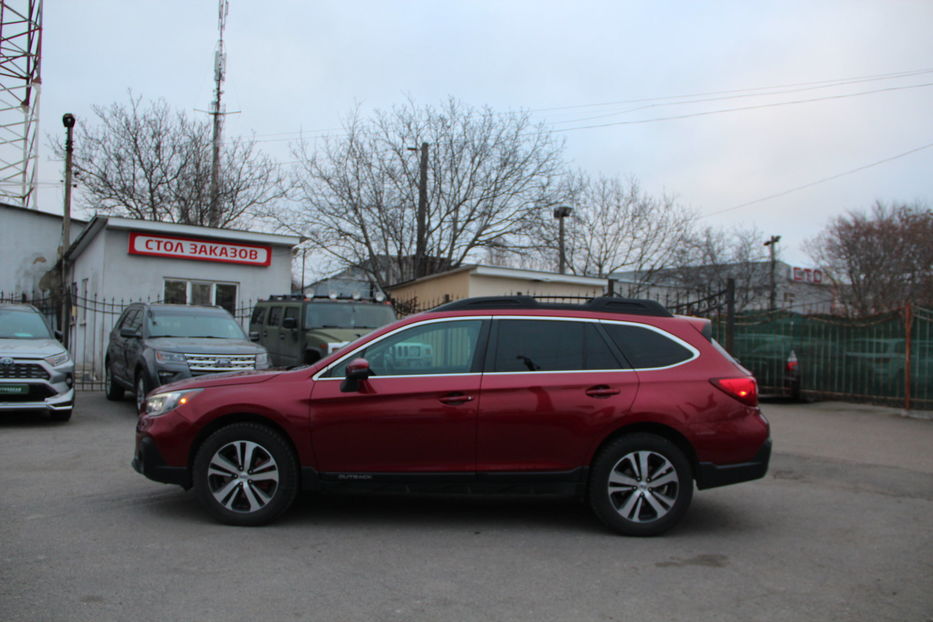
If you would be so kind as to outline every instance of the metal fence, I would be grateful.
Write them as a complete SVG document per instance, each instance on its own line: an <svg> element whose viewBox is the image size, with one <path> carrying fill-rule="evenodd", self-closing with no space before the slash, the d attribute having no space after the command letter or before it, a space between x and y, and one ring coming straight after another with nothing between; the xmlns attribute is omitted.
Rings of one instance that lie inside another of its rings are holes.
<svg viewBox="0 0 933 622"><path fill-rule="evenodd" d="M780 388L789 354L793 351L798 363L801 393L805 396L820 399L839 399L872 402L900 406L906 409L933 409L933 310L917 307L907 307L900 310L870 317L856 319L825 315L805 315L782 311L749 313L736 315L733 354L755 372L761 386L765 389ZM717 338L725 332L725 320L716 318L714 322L714 334Z"/></svg>
<svg viewBox="0 0 933 622"><path fill-rule="evenodd" d="M675 312L702 315L712 319L715 338L728 346L735 356L754 370L763 389L780 388L789 354L793 351L798 362L801 394L812 398L863 401L902 406L907 409L933 409L933 309L909 307L882 315L856 319L825 315L804 315L785 311L744 313L735 315L733 333L729 339L729 318L724 301L728 299L722 291L709 299L675 308ZM36 306L48 319L51 327L62 331L63 339L76 362L76 385L83 390L103 390L103 364L110 332L125 307L136 300L75 296L57 296L0 293L0 302L25 302ZM412 301L395 305L402 315L431 308L450 300ZM234 314L246 333L254 301L241 301ZM555 301L572 302L575 298L550 297ZM146 302L160 302L157 297Z"/></svg>

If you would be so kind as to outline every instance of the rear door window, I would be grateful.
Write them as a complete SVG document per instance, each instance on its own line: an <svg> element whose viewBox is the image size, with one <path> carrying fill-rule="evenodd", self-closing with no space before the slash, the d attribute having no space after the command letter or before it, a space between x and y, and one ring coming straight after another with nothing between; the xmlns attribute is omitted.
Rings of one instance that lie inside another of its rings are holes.
<svg viewBox="0 0 933 622"><path fill-rule="evenodd" d="M492 372L535 372L619 369L623 367L601 335L595 323L557 320L517 319L496 320L497 339L491 367Z"/></svg>

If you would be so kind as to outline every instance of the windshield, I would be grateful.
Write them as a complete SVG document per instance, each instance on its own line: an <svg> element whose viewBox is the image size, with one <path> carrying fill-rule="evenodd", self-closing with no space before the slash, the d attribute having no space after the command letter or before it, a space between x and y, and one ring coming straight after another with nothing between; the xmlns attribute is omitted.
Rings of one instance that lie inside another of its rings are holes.
<svg viewBox="0 0 933 622"><path fill-rule="evenodd" d="M148 333L150 337L178 337L201 338L246 339L245 335L240 327L232 317L214 313L197 314L180 312L166 312L150 313L147 319Z"/></svg>
<svg viewBox="0 0 933 622"><path fill-rule="evenodd" d="M15 339L52 339L50 332L43 318L35 312L22 310L0 310L0 338Z"/></svg>
<svg viewBox="0 0 933 622"><path fill-rule="evenodd" d="M335 302L315 302L307 305L305 312L305 328L377 328L392 322L396 319L392 306L387 304Z"/></svg>

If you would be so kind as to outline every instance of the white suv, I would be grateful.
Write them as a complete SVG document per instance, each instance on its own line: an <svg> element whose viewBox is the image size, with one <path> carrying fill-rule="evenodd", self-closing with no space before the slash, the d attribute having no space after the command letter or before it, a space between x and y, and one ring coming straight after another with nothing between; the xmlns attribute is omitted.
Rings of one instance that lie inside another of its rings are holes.
<svg viewBox="0 0 933 622"><path fill-rule="evenodd" d="M74 403L74 362L66 349L53 335L41 313L33 306L26 304L0 304L0 412L11 411L27 411L44 412L54 421L66 421L70 419Z"/></svg>

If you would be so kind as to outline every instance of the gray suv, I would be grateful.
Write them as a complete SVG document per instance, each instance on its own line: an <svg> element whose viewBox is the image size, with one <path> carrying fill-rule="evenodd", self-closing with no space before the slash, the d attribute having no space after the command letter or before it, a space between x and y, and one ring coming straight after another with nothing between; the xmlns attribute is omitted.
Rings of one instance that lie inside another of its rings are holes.
<svg viewBox="0 0 933 622"><path fill-rule="evenodd" d="M137 407L141 406L147 393L158 386L186 378L207 374L269 368L269 358L265 348L248 340L236 320L224 308L152 303L133 303L125 309L111 332L105 360L105 382L107 399L121 400L126 389L135 392Z"/></svg>
<svg viewBox="0 0 933 622"><path fill-rule="evenodd" d="M42 314L30 304L0 304L0 411L29 411L45 413L54 421L66 421L70 419L74 403L74 363L67 350L53 335Z"/></svg>

